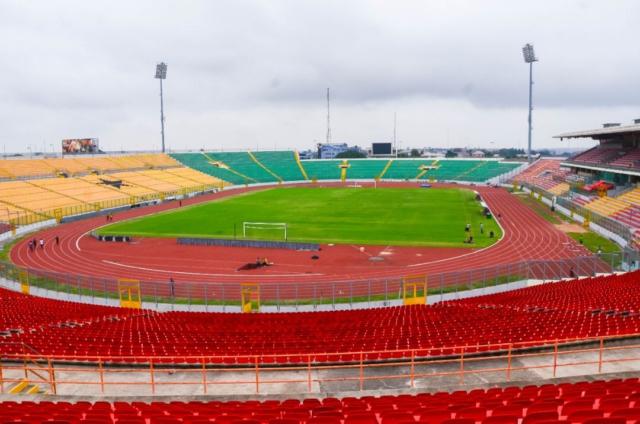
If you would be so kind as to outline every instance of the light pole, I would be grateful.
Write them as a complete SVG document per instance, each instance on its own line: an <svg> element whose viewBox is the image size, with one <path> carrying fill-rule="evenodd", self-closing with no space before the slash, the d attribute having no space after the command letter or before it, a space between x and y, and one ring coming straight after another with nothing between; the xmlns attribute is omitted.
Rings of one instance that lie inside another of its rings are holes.
<svg viewBox="0 0 640 424"><path fill-rule="evenodd" d="M161 123L162 150L163 154L165 151L165 144L164 125L163 102L163 80L166 79L167 66L164 62L160 62L162 63L157 64L155 78L160 80L160 101Z"/></svg>
<svg viewBox="0 0 640 424"><path fill-rule="evenodd" d="M533 67L533 63L538 61L535 55L534 49L532 44L527 43L522 50L525 63L529 63L529 99L528 122L528 145L527 156L529 164L532 160L531 156L532 134L532 93L533 81L532 77Z"/></svg>

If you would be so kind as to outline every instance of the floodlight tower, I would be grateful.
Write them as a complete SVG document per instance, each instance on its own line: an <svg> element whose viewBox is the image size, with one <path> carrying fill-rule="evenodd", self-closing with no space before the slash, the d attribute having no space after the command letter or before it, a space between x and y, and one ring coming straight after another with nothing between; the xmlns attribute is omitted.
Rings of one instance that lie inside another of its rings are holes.
<svg viewBox="0 0 640 424"><path fill-rule="evenodd" d="M528 43L522 48L524 61L529 64L529 96L528 131L528 145L527 154L528 162L531 163L532 159L531 155L532 135L532 93L533 81L532 77L533 67L533 63L538 61L535 55L534 49L532 44Z"/></svg>
<svg viewBox="0 0 640 424"><path fill-rule="evenodd" d="M167 66L164 62L160 62L162 63L157 64L155 78L160 80L160 101L161 123L162 150L163 154L165 151L165 142L164 125L163 102L163 80L166 79Z"/></svg>
<svg viewBox="0 0 640 424"><path fill-rule="evenodd" d="M327 128L326 143L329 144L331 143L331 135L330 114L330 88L327 88L326 96L327 102Z"/></svg>

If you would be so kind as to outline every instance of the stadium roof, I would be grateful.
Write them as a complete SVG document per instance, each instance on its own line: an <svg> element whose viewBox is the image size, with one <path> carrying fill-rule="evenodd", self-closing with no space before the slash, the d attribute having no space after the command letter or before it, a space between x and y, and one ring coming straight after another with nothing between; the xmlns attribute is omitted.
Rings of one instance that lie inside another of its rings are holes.
<svg viewBox="0 0 640 424"><path fill-rule="evenodd" d="M619 126L615 126L596 129L592 130L572 132L563 133L555 136L553 137L562 139L567 138L583 138L587 137L598 138L602 138L611 135L626 133L640 133L640 124L633 124L631 125Z"/></svg>

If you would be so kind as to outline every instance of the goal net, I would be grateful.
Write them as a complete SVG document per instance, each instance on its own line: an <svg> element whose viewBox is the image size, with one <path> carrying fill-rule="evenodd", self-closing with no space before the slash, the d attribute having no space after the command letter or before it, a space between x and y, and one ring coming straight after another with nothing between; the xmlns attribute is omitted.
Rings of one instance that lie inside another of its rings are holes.
<svg viewBox="0 0 640 424"><path fill-rule="evenodd" d="M243 237L246 238L273 239L287 240L287 223L253 222L243 222Z"/></svg>

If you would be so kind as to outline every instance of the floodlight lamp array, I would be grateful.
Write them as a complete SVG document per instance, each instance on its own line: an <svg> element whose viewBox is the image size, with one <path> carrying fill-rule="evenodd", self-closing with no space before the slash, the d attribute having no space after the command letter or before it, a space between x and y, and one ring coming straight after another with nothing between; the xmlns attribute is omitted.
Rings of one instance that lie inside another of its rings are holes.
<svg viewBox="0 0 640 424"><path fill-rule="evenodd" d="M167 67L167 65L163 62L158 64L157 63L155 78L158 79L166 79Z"/></svg>
<svg viewBox="0 0 640 424"><path fill-rule="evenodd" d="M522 49L524 61L527 63L532 63L538 61L538 60L535 55L534 48L532 44L527 43Z"/></svg>

